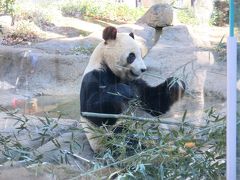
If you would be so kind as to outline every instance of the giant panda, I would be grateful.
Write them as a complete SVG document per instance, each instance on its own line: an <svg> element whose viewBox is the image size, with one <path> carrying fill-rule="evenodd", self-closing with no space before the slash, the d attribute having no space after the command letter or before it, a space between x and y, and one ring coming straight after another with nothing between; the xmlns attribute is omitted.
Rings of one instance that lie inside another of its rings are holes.
<svg viewBox="0 0 240 180"><path fill-rule="evenodd" d="M128 105L128 102L133 99L138 99L143 103L141 103L153 117L167 112L174 103L182 97L183 97L185 89L185 85L182 81L171 84L173 78L171 77L167 79L163 83L153 87L147 84L140 76L147 70L141 55L141 50L134 38L134 33L118 33L116 27L108 26L103 31L103 41L96 47L91 56L82 78L80 94L80 103L81 119L80 121L85 131L91 147L95 153L102 151L105 147L103 147L89 127L100 127L103 125L114 125L117 123L117 119L110 118L86 117L82 116L82 112L89 112L109 114L120 114L124 112Z"/></svg>

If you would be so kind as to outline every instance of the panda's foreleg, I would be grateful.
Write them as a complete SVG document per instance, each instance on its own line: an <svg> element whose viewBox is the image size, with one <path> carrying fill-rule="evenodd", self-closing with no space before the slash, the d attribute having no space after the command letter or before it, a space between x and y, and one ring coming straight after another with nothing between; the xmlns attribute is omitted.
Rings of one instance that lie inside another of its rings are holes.
<svg viewBox="0 0 240 180"><path fill-rule="evenodd" d="M144 80L138 80L137 84L140 94L140 99L143 103L143 106L148 110L145 110L154 116L157 116L166 113L174 103L183 97L185 90L185 84L183 81L179 80L177 81L172 78L174 77L169 77L171 78L166 79L166 81L159 85L154 87L149 86Z"/></svg>
<svg viewBox="0 0 240 180"><path fill-rule="evenodd" d="M169 98L171 105L175 102L182 98L185 92L186 86L184 82L175 77L170 77L169 79L168 77L164 83L165 85L166 90L165 88L166 93L170 94L169 95Z"/></svg>

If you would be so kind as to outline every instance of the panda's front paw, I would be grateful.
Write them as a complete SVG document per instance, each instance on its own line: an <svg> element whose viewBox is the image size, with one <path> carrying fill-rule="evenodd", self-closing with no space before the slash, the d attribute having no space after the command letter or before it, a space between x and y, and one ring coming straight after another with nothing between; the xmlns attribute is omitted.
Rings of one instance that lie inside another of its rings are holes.
<svg viewBox="0 0 240 180"><path fill-rule="evenodd" d="M186 86L185 82L176 77L169 77L171 78L167 78L165 82L166 84L167 89L166 90L168 93L172 102L174 102L178 100L183 97L183 96L185 92Z"/></svg>

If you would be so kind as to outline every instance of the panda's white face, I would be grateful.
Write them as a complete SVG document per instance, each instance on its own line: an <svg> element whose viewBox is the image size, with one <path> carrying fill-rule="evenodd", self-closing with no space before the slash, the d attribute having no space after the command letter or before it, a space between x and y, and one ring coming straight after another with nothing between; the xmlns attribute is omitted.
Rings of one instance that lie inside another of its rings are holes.
<svg viewBox="0 0 240 180"><path fill-rule="evenodd" d="M104 55L104 61L114 74L119 77L123 80L133 80L139 78L142 73L146 70L146 67L141 55L141 51L135 40L130 36L127 34L119 33L116 39L115 40L111 40L105 45L103 53Z"/></svg>

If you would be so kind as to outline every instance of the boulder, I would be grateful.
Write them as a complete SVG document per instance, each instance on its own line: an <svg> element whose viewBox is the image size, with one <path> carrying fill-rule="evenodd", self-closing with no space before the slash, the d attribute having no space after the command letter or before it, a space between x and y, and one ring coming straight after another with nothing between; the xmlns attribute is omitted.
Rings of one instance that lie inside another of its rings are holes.
<svg viewBox="0 0 240 180"><path fill-rule="evenodd" d="M87 50L88 49L92 49L96 47L101 41L101 37L95 37L91 35L88 36L84 38L81 37L65 38L52 39L47 41L42 42L32 45L32 48L38 49L50 54L59 54L66 55L81 54L83 49ZM76 52L76 50L78 50L81 52Z"/></svg>
<svg viewBox="0 0 240 180"><path fill-rule="evenodd" d="M14 116L10 116L5 113L0 112L0 133L2 137L9 137L12 141L16 140L16 135L18 142L21 146L32 150L27 156L34 158L41 155L44 162L60 162L60 158L64 151L71 152L92 161L93 153L90 147L83 129L77 120L68 119L64 119L48 118L40 117L36 117L28 115L24 115L16 114ZM7 162L6 156L0 154L0 164ZM79 164L84 165L85 161L78 158ZM24 124L25 129L21 129L23 122L18 119L26 120ZM69 161L73 161L72 157L73 156L69 155ZM4 146L0 145L0 150ZM47 134L44 137L44 131Z"/></svg>
<svg viewBox="0 0 240 180"><path fill-rule="evenodd" d="M35 49L17 48L2 46L0 46L0 77L1 81L7 82L12 88L17 89L27 89L32 92L36 93L51 94L77 94L79 93L81 77L84 71L88 61L89 56L84 54L76 55L47 54L42 51Z"/></svg>
<svg viewBox="0 0 240 180"><path fill-rule="evenodd" d="M222 61L222 63L215 61L213 55L208 51L199 48L196 40L195 39L196 35L191 34L187 26L179 25L177 26L171 26L163 28L161 36L154 47L152 48L144 59L147 67L147 71L143 77L147 82L153 86L156 86L170 76L175 76L184 80L187 86L186 94L183 99L173 106L166 116L169 117L173 117L180 120L185 110L188 112L187 120L192 121L194 123L203 125L203 115L204 110L213 107L221 112L225 112L226 88L226 67L226 63Z"/></svg>
<svg viewBox="0 0 240 180"><path fill-rule="evenodd" d="M146 24L150 26L155 28L159 28L171 25L173 20L173 11L172 7L168 4L155 4L138 20L137 19L137 24Z"/></svg>

